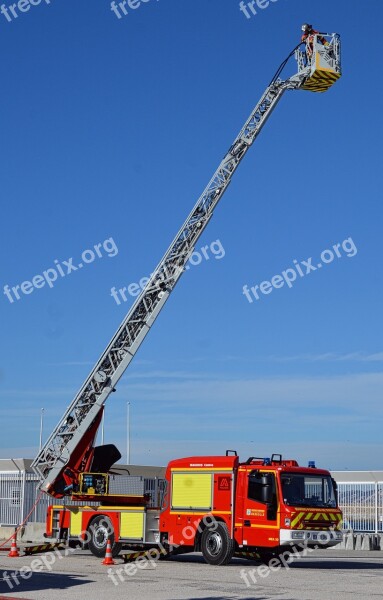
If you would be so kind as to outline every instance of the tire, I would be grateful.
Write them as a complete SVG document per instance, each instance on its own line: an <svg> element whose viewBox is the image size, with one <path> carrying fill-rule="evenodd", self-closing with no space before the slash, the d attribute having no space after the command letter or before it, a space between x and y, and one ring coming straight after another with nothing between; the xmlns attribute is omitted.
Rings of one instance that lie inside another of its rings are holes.
<svg viewBox="0 0 383 600"><path fill-rule="evenodd" d="M122 544L115 542L113 527L109 518L102 515L100 515L93 519L88 529L89 535L89 541L88 546L93 555L99 558L104 558L105 556L108 538L109 535L112 547L112 556L115 557L119 554Z"/></svg>
<svg viewBox="0 0 383 600"><path fill-rule="evenodd" d="M235 548L235 542L230 537L228 529L225 523L215 522L216 527L214 529L207 527L203 532L201 538L201 548L204 559L208 564L215 565L223 565L228 564L233 556Z"/></svg>

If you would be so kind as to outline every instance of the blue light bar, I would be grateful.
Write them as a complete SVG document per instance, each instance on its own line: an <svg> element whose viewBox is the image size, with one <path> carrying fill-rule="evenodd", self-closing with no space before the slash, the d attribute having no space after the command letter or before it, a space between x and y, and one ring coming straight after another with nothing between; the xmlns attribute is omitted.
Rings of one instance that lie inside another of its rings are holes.
<svg viewBox="0 0 383 600"><path fill-rule="evenodd" d="M271 465L271 459L268 457L264 458L264 462L263 460L265 466Z"/></svg>
<svg viewBox="0 0 383 600"><path fill-rule="evenodd" d="M309 461L308 463L308 467L311 468L316 468L315 461Z"/></svg>

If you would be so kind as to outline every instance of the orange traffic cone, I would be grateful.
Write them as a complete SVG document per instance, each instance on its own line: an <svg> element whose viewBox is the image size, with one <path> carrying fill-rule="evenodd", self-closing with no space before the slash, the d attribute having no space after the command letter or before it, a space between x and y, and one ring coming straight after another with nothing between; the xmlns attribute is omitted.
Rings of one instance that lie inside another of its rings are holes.
<svg viewBox="0 0 383 600"><path fill-rule="evenodd" d="M112 551L111 542L109 538L108 537L107 543L106 552L104 560L102 562L103 565L112 565L116 564L112 556Z"/></svg>
<svg viewBox="0 0 383 600"><path fill-rule="evenodd" d="M11 549L8 555L8 557L14 558L16 557L20 557L19 551L18 550L16 538L17 538L17 533L15 532L12 538Z"/></svg>

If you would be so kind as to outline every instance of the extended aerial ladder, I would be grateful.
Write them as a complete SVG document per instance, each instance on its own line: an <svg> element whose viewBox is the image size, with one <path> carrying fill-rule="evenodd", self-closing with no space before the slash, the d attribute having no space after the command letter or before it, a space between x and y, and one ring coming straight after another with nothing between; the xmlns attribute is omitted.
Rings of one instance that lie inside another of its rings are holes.
<svg viewBox="0 0 383 600"><path fill-rule="evenodd" d="M257 137L286 90L304 89L319 92L327 91L341 75L340 38L338 34L321 34L314 39L312 56L297 47L281 66L267 88L189 215L151 276L147 284L130 309L127 315L58 424L38 454L32 465L41 480L41 486L44 491L56 497L72 494L78 487L80 475L86 472L106 473L115 461L121 456L114 446L94 448L94 442L102 416L104 404L132 360L181 276L199 238L209 222L218 203L229 185L238 166ZM284 80L280 78L283 69L294 52L298 63L298 72ZM328 46L322 43L325 36Z"/></svg>

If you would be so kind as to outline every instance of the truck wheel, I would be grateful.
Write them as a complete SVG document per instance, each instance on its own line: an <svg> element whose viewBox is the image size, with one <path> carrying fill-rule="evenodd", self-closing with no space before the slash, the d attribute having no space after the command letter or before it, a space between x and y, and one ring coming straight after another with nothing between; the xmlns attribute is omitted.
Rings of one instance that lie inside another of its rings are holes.
<svg viewBox="0 0 383 600"><path fill-rule="evenodd" d="M91 523L88 530L89 534L89 541L88 546L93 555L99 558L105 557L108 538L109 535L112 547L112 556L115 557L119 554L122 544L114 542L113 526L109 518L99 514Z"/></svg>
<svg viewBox="0 0 383 600"><path fill-rule="evenodd" d="M230 537L226 524L219 522L221 523L216 523L216 528L212 529L208 527L203 531L201 539L201 549L205 560L208 564L215 565L224 565L229 563L234 553L235 547L235 543Z"/></svg>

